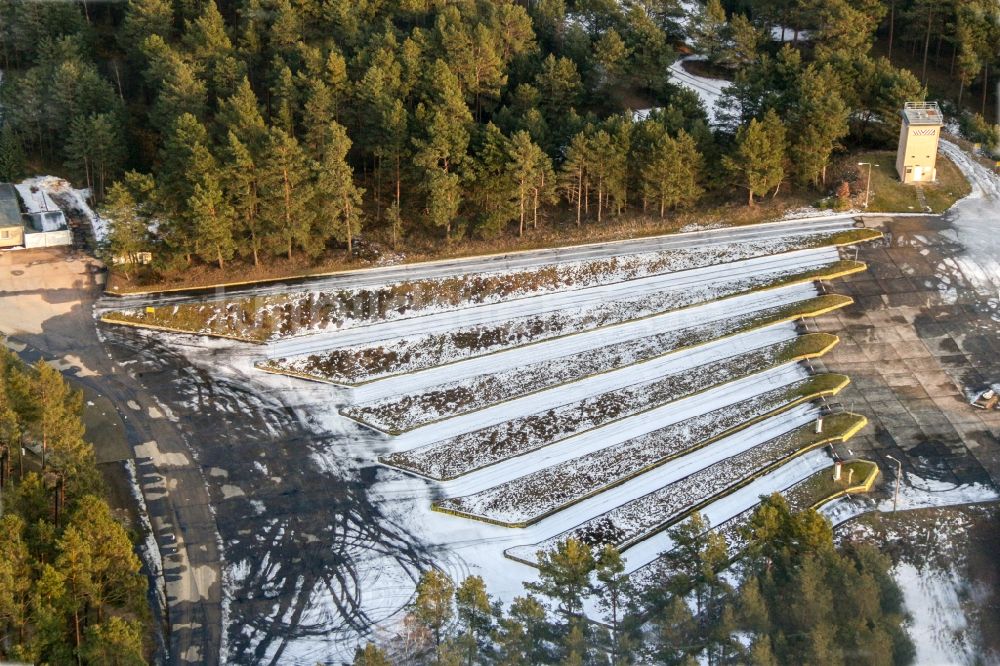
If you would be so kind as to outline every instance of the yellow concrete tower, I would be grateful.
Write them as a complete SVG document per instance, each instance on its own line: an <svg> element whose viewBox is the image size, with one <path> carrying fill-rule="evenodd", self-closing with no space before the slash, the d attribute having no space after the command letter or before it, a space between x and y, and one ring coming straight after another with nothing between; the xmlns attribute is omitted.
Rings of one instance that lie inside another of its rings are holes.
<svg viewBox="0 0 1000 666"><path fill-rule="evenodd" d="M907 183L931 182L936 180L936 157L940 132L944 121L937 102L907 102L901 112L902 120L896 164L897 171L902 182Z"/></svg>

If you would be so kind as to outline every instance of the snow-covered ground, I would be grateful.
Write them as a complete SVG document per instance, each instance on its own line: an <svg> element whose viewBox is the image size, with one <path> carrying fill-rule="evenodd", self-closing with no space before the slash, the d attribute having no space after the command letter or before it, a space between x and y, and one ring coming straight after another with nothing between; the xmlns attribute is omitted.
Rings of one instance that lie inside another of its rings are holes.
<svg viewBox="0 0 1000 666"><path fill-rule="evenodd" d="M905 606L911 617L909 632L916 648L915 663L921 665L953 665L978 663L969 643L967 620L958 595L965 582L953 569L934 569L922 571L912 564L903 562L894 568L893 574L903 593Z"/></svg>
<svg viewBox="0 0 1000 666"><path fill-rule="evenodd" d="M23 180L16 187L29 213L43 211L60 210L67 214L75 213L89 221L98 242L105 241L107 234L107 225L105 220L97 215L87 203L90 193L88 189L75 189L68 181L54 176L38 176Z"/></svg>
<svg viewBox="0 0 1000 666"><path fill-rule="evenodd" d="M972 191L949 211L948 217L955 231L957 241L964 247L965 254L952 259L958 263L961 273L972 282L973 287L996 299L995 304L1000 310L1000 177L971 157L954 144L942 139L939 148L969 179Z"/></svg>
<svg viewBox="0 0 1000 666"><path fill-rule="evenodd" d="M820 407L797 399L827 377L811 377L807 366L788 361L786 354L832 336L806 337L790 322L739 329L753 318L818 298L817 288L806 282L756 294L734 295L724 285L763 286L839 260L834 248L795 250L787 237L748 257L712 249L712 262L698 266L675 264L654 275L619 275L605 284L574 284L492 303L450 304L451 309L257 346L159 333L209 377L245 384L254 395L276 396L327 443L308 454L318 473L336 481L363 482L381 520L404 529L440 568L457 580L471 574L483 575L490 593L506 604L536 575L535 569L504 555L509 548L548 543L576 526L598 521L612 510L626 534L628 568L641 569L669 545L660 529L698 502L716 525L746 511L764 493L786 488L830 463L827 454L818 450L788 461L801 440L790 434L811 429ZM391 347L414 336L446 334L474 320L484 326L548 312L567 317L586 310L594 313L571 330L528 329L523 337L502 341L487 356L438 356L435 363L406 375L386 376L363 386L347 388L256 370L260 360L295 351L317 354L372 342ZM384 635L396 631L413 590L413 575L390 548L359 541L348 549L353 573L347 594L358 601L371 630ZM275 616L279 624L309 623L308 635L283 637L281 659L295 664L350 657L364 630L338 622L339 599L329 585L313 589L305 617ZM262 561L229 561L223 579L227 591L277 596L295 564L276 553ZM463 462L434 472L441 482L378 464L379 458L455 450ZM228 502L246 502L248 512L266 522L259 539L281 541L280 517L269 518L269 498L226 483L219 490ZM434 502L447 507L448 498L470 504L468 512L498 520L531 522L518 530L432 510ZM340 411L404 433L391 437L357 426ZM644 303L665 293L688 297L684 310ZM694 329L704 337L676 347L677 332ZM758 470L783 462L789 462L750 482ZM634 257L620 257L618 266L634 265ZM645 340L640 352L622 346Z"/></svg>
<svg viewBox="0 0 1000 666"><path fill-rule="evenodd" d="M705 60L705 56L691 55L675 61L669 67L671 79L679 85L696 93L704 105L708 115L709 125L718 124L718 107L724 88L730 84L728 80L710 78L692 74L683 67L683 62L690 61Z"/></svg>

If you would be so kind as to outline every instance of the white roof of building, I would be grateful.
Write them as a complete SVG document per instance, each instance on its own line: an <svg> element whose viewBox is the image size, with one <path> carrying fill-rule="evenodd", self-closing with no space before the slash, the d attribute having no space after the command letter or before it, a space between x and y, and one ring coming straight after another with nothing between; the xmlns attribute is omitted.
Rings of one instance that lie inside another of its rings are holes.
<svg viewBox="0 0 1000 666"><path fill-rule="evenodd" d="M901 114L909 125L943 125L943 116L937 102L906 102Z"/></svg>

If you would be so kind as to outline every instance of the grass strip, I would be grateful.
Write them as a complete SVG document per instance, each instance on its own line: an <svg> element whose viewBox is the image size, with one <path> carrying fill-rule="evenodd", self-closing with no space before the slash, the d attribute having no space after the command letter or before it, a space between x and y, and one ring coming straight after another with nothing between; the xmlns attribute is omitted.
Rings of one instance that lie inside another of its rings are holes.
<svg viewBox="0 0 1000 666"><path fill-rule="evenodd" d="M722 385L760 373L786 363L824 354L837 343L837 337L827 334L809 334L799 338L717 361L645 382L641 382L493 425L409 450L381 457L379 462L434 479L448 480L558 442L584 431L647 412L673 401L698 396ZM836 392L839 381L822 378L830 375L819 375L802 381ZM833 380L834 386L824 386Z"/></svg>
<svg viewBox="0 0 1000 666"><path fill-rule="evenodd" d="M867 270L863 262L840 260L757 283L745 279L732 282L728 292L717 285L708 285L700 291L668 292L646 296L634 302L599 304L589 307L519 318L493 324L462 328L441 334L403 338L394 341L335 349L325 353L265 361L257 366L266 370L340 385L353 386L504 351L595 329L639 321L673 312L679 312L708 303L820 280L830 280Z"/></svg>
<svg viewBox="0 0 1000 666"><path fill-rule="evenodd" d="M337 329L349 322L374 322L445 309L452 309L616 282L805 249L840 246L872 239L874 230L854 229L836 232L793 236L780 241L756 241L682 250L669 250L551 265L505 273L482 273L390 283L380 287L311 292L305 289L284 294L109 311L100 320L110 323L136 325L168 331L207 335L246 341L264 341L312 331Z"/></svg>
<svg viewBox="0 0 1000 666"><path fill-rule="evenodd" d="M522 394L515 393L503 400L480 399L470 404L463 404L463 398L469 394L467 390L457 391L436 389L427 394L393 396L370 403L345 407L339 412L344 416L376 430L392 435L397 435L449 419L481 411L536 393L532 391ZM739 372L749 374L785 363L823 355L838 342L837 336L824 333L812 333L787 341L769 345L742 355L733 355L718 370L723 379L730 365L734 367L744 366ZM646 405L655 399L664 399L675 392L671 385L663 386L662 371L657 371L650 380L633 380L628 385L609 390L596 397L581 401L579 411L587 413L636 413L636 406ZM650 374L649 364L656 363L658 358L640 364L599 372L583 378L572 379L543 389L547 391L626 369L635 369L630 375ZM475 384L476 378L471 378L460 383L462 389Z"/></svg>
<svg viewBox="0 0 1000 666"><path fill-rule="evenodd" d="M840 413L824 417L824 432L816 433L813 423L769 441L773 458L759 465L756 459L769 447L762 445L711 466L653 492L614 508L573 528L536 544L513 547L504 552L507 557L535 567L536 552L548 550L557 543L571 537L579 539L596 548L610 542L622 551L658 533L784 465L807 452L834 442L846 441L868 424L865 416L849 413ZM733 467L745 461L756 470L751 474L740 476L738 468L729 476L735 480L719 491L703 495L704 489L729 481L720 471L726 466Z"/></svg>
<svg viewBox="0 0 1000 666"><path fill-rule="evenodd" d="M782 491L792 511L816 509L844 495L866 493L870 491L879 473L877 463L857 458L844 464L844 470L855 469L855 477L863 481L859 484L847 487L845 482L832 482L833 466L824 469ZM710 528L709 531L718 532L724 537L728 547L730 562L736 560L747 547L747 528L754 513L759 505L755 504L742 512ZM629 574L633 584L641 586L674 574L663 557L659 557Z"/></svg>
<svg viewBox="0 0 1000 666"><path fill-rule="evenodd" d="M823 505L848 494L866 493L870 491L879 473L878 465L871 461L860 459L843 462L840 481L833 481L833 466L820 471L798 483L786 492L786 498L794 510L817 509Z"/></svg>
<svg viewBox="0 0 1000 666"><path fill-rule="evenodd" d="M525 527L568 507L628 481L671 461L695 452L760 422L778 415L803 401L799 398L786 399L781 388L771 392L774 401L758 396L679 422L576 459L564 462L465 497L450 498L436 503L435 508L450 509L452 513L478 517L491 517L498 523L510 527Z"/></svg>

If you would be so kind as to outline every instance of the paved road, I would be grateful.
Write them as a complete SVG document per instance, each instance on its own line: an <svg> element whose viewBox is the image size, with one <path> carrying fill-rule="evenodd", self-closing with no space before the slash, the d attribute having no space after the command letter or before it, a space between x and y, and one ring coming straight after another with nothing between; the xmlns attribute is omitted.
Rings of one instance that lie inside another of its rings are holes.
<svg viewBox="0 0 1000 666"><path fill-rule="evenodd" d="M953 214L938 218L902 218L885 221L886 241L861 249L860 259L869 263L870 271L836 283L836 291L854 296L855 304L815 320L819 329L839 334L842 342L816 366L850 375L853 383L840 396L841 405L869 416L871 423L851 444L854 452L875 456L888 479L895 479L895 464L884 456L891 454L905 463L904 474L928 480L945 490L970 483L1000 484L1000 413L975 410L967 403L971 395L1000 380L1000 309L995 292L979 287L980 266L957 239Z"/></svg>
<svg viewBox="0 0 1000 666"><path fill-rule="evenodd" d="M158 406L142 375L133 371L123 371L120 363L130 361L129 354L110 356L96 330L91 309L102 289L88 259L68 255L61 250L0 253L0 330L9 335L9 344L28 362L41 357L60 366L71 381L109 400L117 409L128 442L135 451L140 481L146 489L146 499L158 546L163 553L169 612L165 619L171 663L217 663L221 638L221 590L217 530L199 465L195 464L186 438L174 422L164 418L154 418ZM160 460L147 457L154 441Z"/></svg>
<svg viewBox="0 0 1000 666"><path fill-rule="evenodd" d="M545 264L614 256L629 253L707 246L743 241L782 238L790 234L840 230L853 227L854 219L848 216L815 219L793 220L764 224L699 231L665 236L514 253L484 257L473 257L351 271L330 276L222 289L193 290L183 293L108 297L98 307L103 310L151 305L160 306L174 303L231 299L234 295L256 296L297 291L377 286L388 282L456 276L474 272L495 272L539 266Z"/></svg>

